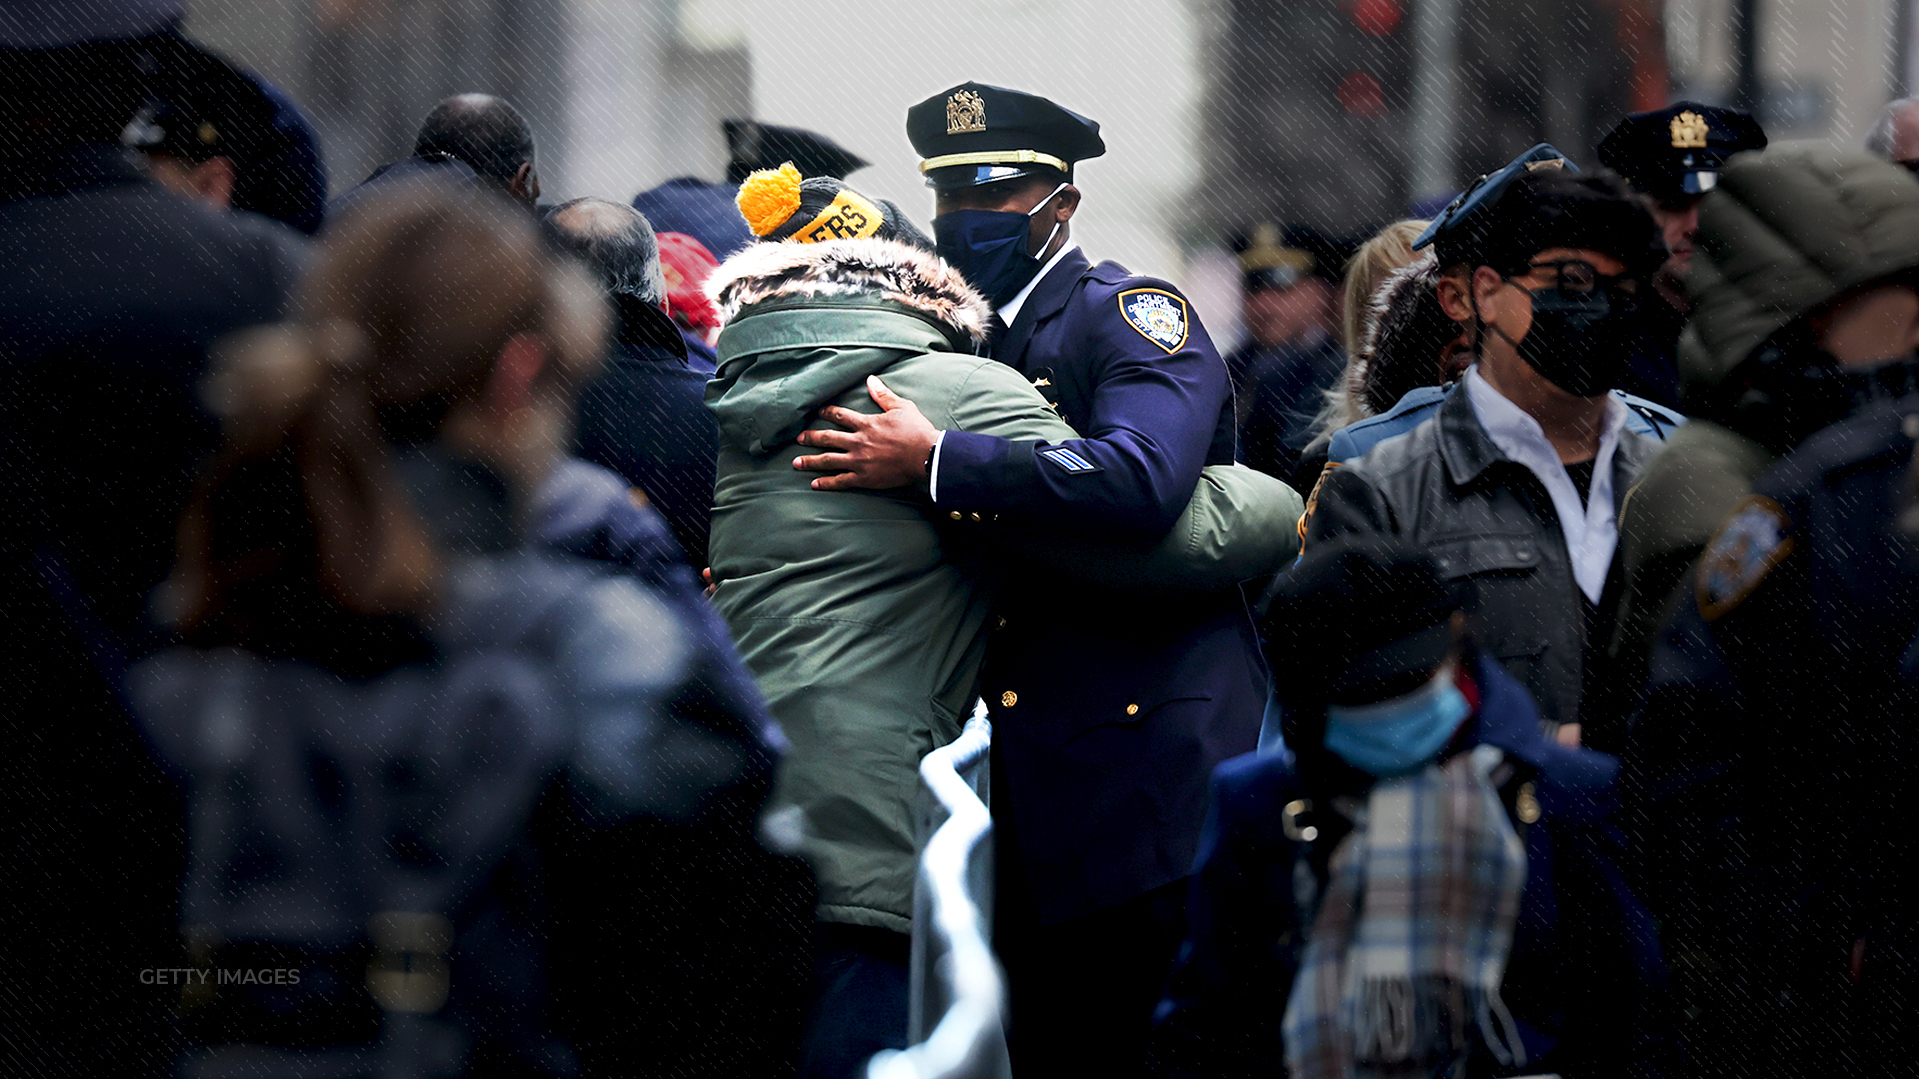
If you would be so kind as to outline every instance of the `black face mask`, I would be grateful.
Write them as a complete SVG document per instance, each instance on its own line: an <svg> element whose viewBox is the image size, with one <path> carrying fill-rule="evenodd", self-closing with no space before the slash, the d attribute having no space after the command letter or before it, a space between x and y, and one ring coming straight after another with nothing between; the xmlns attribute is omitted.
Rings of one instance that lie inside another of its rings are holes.
<svg viewBox="0 0 1919 1079"><path fill-rule="evenodd" d="M1514 346L1519 356L1544 378L1573 396L1596 397L1616 387L1626 376L1630 359L1642 341L1637 294L1625 290L1627 278L1602 276L1581 260L1556 264L1561 276L1558 286L1529 290L1532 306L1532 323L1524 338L1516 342L1496 326L1489 327Z"/></svg>

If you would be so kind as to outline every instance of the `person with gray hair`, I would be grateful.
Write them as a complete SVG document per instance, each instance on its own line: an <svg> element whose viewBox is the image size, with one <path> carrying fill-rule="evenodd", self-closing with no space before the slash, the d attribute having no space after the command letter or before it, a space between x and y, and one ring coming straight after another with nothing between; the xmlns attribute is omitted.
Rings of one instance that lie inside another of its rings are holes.
<svg viewBox="0 0 1919 1079"><path fill-rule="evenodd" d="M617 472L638 489L668 521L689 560L699 569L705 562L718 439L716 420L704 405L706 377L689 364L685 342L670 317L656 234L645 216L629 207L587 196L561 204L546 215L545 224L553 244L582 260L602 287L618 315L603 371L581 393L577 418L578 452L583 458Z"/></svg>
<svg viewBox="0 0 1919 1079"><path fill-rule="evenodd" d="M1866 139L1865 148L1874 156L1889 160L1913 172L1919 172L1919 97L1904 97L1888 103Z"/></svg>

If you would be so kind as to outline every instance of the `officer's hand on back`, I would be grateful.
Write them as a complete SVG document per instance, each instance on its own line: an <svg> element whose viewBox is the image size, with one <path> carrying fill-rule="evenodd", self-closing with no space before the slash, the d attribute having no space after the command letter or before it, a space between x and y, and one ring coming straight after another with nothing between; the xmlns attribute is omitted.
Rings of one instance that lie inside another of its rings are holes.
<svg viewBox="0 0 1919 1079"><path fill-rule="evenodd" d="M926 481L931 454L939 433L912 402L892 393L876 375L867 377L868 392L883 411L873 416L834 405L822 409L819 416L848 430L805 430L796 439L801 444L837 451L798 457L793 462L795 469L836 473L812 481L813 489L826 491L893 488Z"/></svg>

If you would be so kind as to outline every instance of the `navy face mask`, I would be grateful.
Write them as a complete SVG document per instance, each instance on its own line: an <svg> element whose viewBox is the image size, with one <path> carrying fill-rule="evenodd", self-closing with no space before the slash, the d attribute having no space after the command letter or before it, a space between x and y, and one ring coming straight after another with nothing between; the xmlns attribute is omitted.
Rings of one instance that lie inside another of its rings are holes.
<svg viewBox="0 0 1919 1079"><path fill-rule="evenodd" d="M1042 264L1039 258L1027 252L1030 219L1067 185L1062 183L1026 213L964 209L941 214L933 220L937 254L964 276L995 308L1003 307L1038 274ZM1060 225L1056 224L1040 251L1049 246Z"/></svg>

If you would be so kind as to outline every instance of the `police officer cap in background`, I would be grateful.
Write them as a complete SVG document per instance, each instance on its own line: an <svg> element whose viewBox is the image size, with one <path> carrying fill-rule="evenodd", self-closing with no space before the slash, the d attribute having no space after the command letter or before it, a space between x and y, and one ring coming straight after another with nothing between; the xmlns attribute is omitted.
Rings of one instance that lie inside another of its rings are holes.
<svg viewBox="0 0 1919 1079"><path fill-rule="evenodd" d="M173 159L189 170L201 169L218 157L226 159L231 170L231 207L268 216L311 235L319 230L325 206L327 180L316 131L285 94L262 79L206 52L182 50L157 78L154 94L127 128L121 141L153 158Z"/></svg>
<svg viewBox="0 0 1919 1079"><path fill-rule="evenodd" d="M806 180L823 177L838 179L867 166L869 162L822 135L801 129L766 124L751 120L731 119L722 122L729 155L727 183L738 185L755 171L778 168L785 163L792 163Z"/></svg>
<svg viewBox="0 0 1919 1079"><path fill-rule="evenodd" d="M1074 163L1106 153L1097 122L1036 95L969 81L930 97L909 109L907 121L908 139L923 159L920 167L928 186L940 190L970 187L1026 176L1057 177L1060 182L1071 182Z"/></svg>
<svg viewBox="0 0 1919 1079"><path fill-rule="evenodd" d="M1261 222L1233 238L1231 246L1241 269L1243 288L1249 292L1261 289L1288 289L1310 276L1316 276L1336 286L1342 281L1344 268L1355 246L1352 242L1328 235L1309 226L1296 224L1283 227L1271 222Z"/></svg>
<svg viewBox="0 0 1919 1079"><path fill-rule="evenodd" d="M1703 195L1717 184L1719 170L1734 153L1764 148L1769 141L1758 123L1746 112L1683 101L1663 109L1627 115L1600 143L1596 151L1602 164L1624 176L1634 189L1661 202L1678 202Z"/></svg>

